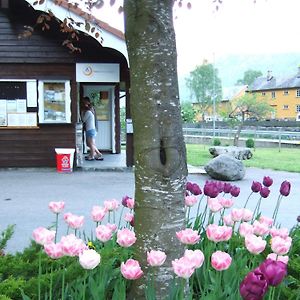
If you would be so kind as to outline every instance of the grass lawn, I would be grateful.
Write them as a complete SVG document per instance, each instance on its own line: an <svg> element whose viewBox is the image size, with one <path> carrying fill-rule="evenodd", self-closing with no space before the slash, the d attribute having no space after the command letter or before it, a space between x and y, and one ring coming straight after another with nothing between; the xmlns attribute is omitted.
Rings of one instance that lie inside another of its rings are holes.
<svg viewBox="0 0 300 300"><path fill-rule="evenodd" d="M300 153L299 149L282 148L280 153L277 148L257 148L252 150L253 156L250 160L245 160L244 163L246 167L256 167L265 169L269 169L285 171L296 172L300 172ZM212 157L207 149L212 146L208 145L187 144L187 160L188 164L195 166L202 166L206 164Z"/></svg>

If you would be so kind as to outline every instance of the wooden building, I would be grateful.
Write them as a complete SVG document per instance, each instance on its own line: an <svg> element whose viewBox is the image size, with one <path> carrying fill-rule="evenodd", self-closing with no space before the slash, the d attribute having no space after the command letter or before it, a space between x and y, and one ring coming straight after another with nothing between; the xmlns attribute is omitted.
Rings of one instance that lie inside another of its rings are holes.
<svg viewBox="0 0 300 300"><path fill-rule="evenodd" d="M111 153L120 153L120 93L126 96L126 117L130 122L129 99L129 69L125 51L126 47L123 34L105 23L96 20L95 30L100 27L105 42L101 45L96 38L83 32L78 32L79 40L76 45L81 51L72 52L66 47L62 45L67 36L59 31L59 23L49 20L49 29L35 28L33 35L27 38L18 38L27 26L36 27L36 21L41 12L35 9L26 0L0 0L0 167L56 167L55 148L74 148L79 156L80 148L76 139L76 130L80 130L79 101L82 96L89 96L97 103L99 134L100 139L97 143L99 150ZM65 5L57 8L59 13L72 14L83 20L87 16L78 8L71 8ZM127 137L127 166L132 166L133 162L132 143L132 133L128 132Z"/></svg>

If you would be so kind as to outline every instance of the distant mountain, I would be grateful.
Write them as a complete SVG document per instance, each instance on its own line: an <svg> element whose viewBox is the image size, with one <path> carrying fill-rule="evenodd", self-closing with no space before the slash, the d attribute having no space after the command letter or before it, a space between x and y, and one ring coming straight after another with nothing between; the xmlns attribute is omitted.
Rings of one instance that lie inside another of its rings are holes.
<svg viewBox="0 0 300 300"><path fill-rule="evenodd" d="M298 68L300 65L300 53L282 53L278 54L263 54L247 55L243 54L239 55L228 55L216 58L215 66L218 70L218 75L222 82L223 88L228 88L234 86L238 79L242 79L244 75L244 72L250 69L260 71L266 76L268 70L272 71L272 76L285 77L294 76L298 72ZM190 94L189 90L186 86L185 79L190 74L179 74L179 81L180 97L181 101L190 101Z"/></svg>

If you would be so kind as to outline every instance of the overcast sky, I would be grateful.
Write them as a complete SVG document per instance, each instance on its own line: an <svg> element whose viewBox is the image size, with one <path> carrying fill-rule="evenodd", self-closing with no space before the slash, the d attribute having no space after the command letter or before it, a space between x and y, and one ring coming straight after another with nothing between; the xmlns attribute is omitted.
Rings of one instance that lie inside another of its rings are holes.
<svg viewBox="0 0 300 300"><path fill-rule="evenodd" d="M189 10L185 7L179 9L175 7L174 12L174 22L176 34L178 57L178 70L180 74L185 74L192 70L196 65L201 65L204 59L208 59L211 63L215 59L226 54L244 54L300 52L300 27L299 22L300 0L256 0L256 4L253 0L224 0L218 11L215 10L215 5L212 0L190 0L193 8ZM100 19L107 22L116 28L123 29L123 15L118 15L116 11L118 7L118 4L111 9L108 4L105 9L101 9L97 15ZM119 0L119 5L123 1Z"/></svg>

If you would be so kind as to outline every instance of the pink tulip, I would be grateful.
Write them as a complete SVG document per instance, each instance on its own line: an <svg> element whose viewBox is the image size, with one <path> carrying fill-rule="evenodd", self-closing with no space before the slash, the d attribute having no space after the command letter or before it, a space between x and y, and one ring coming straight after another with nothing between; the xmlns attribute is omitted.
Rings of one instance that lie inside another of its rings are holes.
<svg viewBox="0 0 300 300"><path fill-rule="evenodd" d="M219 226L215 224L211 224L207 226L206 233L208 239L217 243L218 242L227 241L231 238L232 234L232 227L224 226Z"/></svg>
<svg viewBox="0 0 300 300"><path fill-rule="evenodd" d="M49 202L48 206L50 210L54 213L58 214L59 213L63 210L65 206L65 202L60 201L58 202Z"/></svg>
<svg viewBox="0 0 300 300"><path fill-rule="evenodd" d="M176 259L173 261L172 262L172 266L175 274L179 277L187 279L194 273L194 263L190 261L187 257L181 257L180 259Z"/></svg>
<svg viewBox="0 0 300 300"><path fill-rule="evenodd" d="M261 223L264 223L265 224L269 227L271 227L273 223L273 219L265 216L260 216L259 220L257 220Z"/></svg>
<svg viewBox="0 0 300 300"><path fill-rule="evenodd" d="M234 222L238 222L242 220L244 214L244 210L243 209L239 209L233 208L231 211L231 217Z"/></svg>
<svg viewBox="0 0 300 300"><path fill-rule="evenodd" d="M180 242L184 244L194 245L195 244L200 240L200 236L198 235L198 231L196 230L192 230L191 228L187 228L189 229L182 230L178 232L176 232L176 235Z"/></svg>
<svg viewBox="0 0 300 300"><path fill-rule="evenodd" d="M233 206L234 202L234 200L230 198L228 198L220 197L219 199L219 203L225 208L229 208Z"/></svg>
<svg viewBox="0 0 300 300"><path fill-rule="evenodd" d="M211 264L214 269L218 271L222 271L227 269L230 267L232 260L231 256L228 253L220 251L217 251L213 253L211 257Z"/></svg>
<svg viewBox="0 0 300 300"><path fill-rule="evenodd" d="M137 261L133 259L128 259L125 264L123 261L121 264L121 272L124 278L128 279L129 280L134 280L138 279L143 275L143 271L142 271L138 261Z"/></svg>
<svg viewBox="0 0 300 300"><path fill-rule="evenodd" d="M185 197L185 205L189 207L191 207L197 203L197 197L193 195L189 195Z"/></svg>
<svg viewBox="0 0 300 300"><path fill-rule="evenodd" d="M107 212L107 209L99 206L93 206L91 214L92 220L95 222L102 222Z"/></svg>
<svg viewBox="0 0 300 300"><path fill-rule="evenodd" d="M244 208L242 210L243 212L242 221L247 222L252 220L253 216L253 212L251 210Z"/></svg>
<svg viewBox="0 0 300 300"><path fill-rule="evenodd" d="M150 266L160 266L164 263L166 259L166 255L165 252L159 250L155 251L156 250L152 250L149 252L147 252L147 261Z"/></svg>
<svg viewBox="0 0 300 300"><path fill-rule="evenodd" d="M275 261L280 261L286 264L288 264L289 258L289 257L285 255L285 256L278 255L275 253L270 253L269 255L268 253L267 259L271 259Z"/></svg>
<svg viewBox="0 0 300 300"><path fill-rule="evenodd" d="M228 226L232 226L234 225L234 221L232 219L231 215L225 215L227 216L223 216L223 220L224 224Z"/></svg>
<svg viewBox="0 0 300 300"><path fill-rule="evenodd" d="M51 243L49 244L45 244L44 246L44 250L47 255L51 258L53 259L57 259L63 256L64 254L61 243Z"/></svg>
<svg viewBox="0 0 300 300"><path fill-rule="evenodd" d="M73 228L74 229L78 229L82 227L84 223L84 216L78 216L74 214L68 214L68 215L65 220L69 227Z"/></svg>
<svg viewBox="0 0 300 300"><path fill-rule="evenodd" d="M89 270L96 268L99 264L101 260L101 257L99 253L92 249L86 249L80 254L79 255L79 262L82 267Z"/></svg>
<svg viewBox="0 0 300 300"><path fill-rule="evenodd" d="M135 200L132 198L128 198L127 201L127 207L130 209L134 209L135 204Z"/></svg>
<svg viewBox="0 0 300 300"><path fill-rule="evenodd" d="M96 231L96 235L97 239L104 243L108 241L112 238L112 232L111 228L110 228L106 225L100 225L94 230Z"/></svg>
<svg viewBox="0 0 300 300"><path fill-rule="evenodd" d="M290 249L292 242L291 236L284 239L279 236L276 236L271 239L271 247L272 251L279 255L284 255L288 253Z"/></svg>
<svg viewBox="0 0 300 300"><path fill-rule="evenodd" d="M69 217L70 216L73 214L69 212L67 214L66 212L63 216L64 221L67 222L67 220Z"/></svg>
<svg viewBox="0 0 300 300"><path fill-rule="evenodd" d="M88 248L84 242L80 239L78 239L74 234L70 234L66 236L64 236L62 237L60 243L61 244L64 255L71 256L78 256L84 250L88 249Z"/></svg>
<svg viewBox="0 0 300 300"><path fill-rule="evenodd" d="M129 223L132 222L133 218L134 220L134 215L131 213L126 213L124 217L124 220Z"/></svg>
<svg viewBox="0 0 300 300"><path fill-rule="evenodd" d="M111 199L113 200L108 200L104 201L104 207L109 211L113 211L117 210L119 206L119 202L115 199Z"/></svg>
<svg viewBox="0 0 300 300"><path fill-rule="evenodd" d="M250 234L245 237L245 244L247 249L250 253L257 254L261 253L265 249L266 245L266 241L262 239L263 238L259 236L251 235Z"/></svg>
<svg viewBox="0 0 300 300"><path fill-rule="evenodd" d="M275 228L271 228L270 231L270 233L272 237L279 236L284 239L288 237L289 235L289 230L286 228L278 228L280 229Z"/></svg>
<svg viewBox="0 0 300 300"><path fill-rule="evenodd" d="M41 227L37 227L33 232L33 238L35 241L37 243L41 245L45 245L53 242L55 237L55 231L46 229L47 228Z"/></svg>
<svg viewBox="0 0 300 300"><path fill-rule="evenodd" d="M126 229L119 230L117 234L117 242L120 246L125 247L129 247L133 245L136 241L136 237L134 232L129 230L130 229L124 228Z"/></svg>
<svg viewBox="0 0 300 300"><path fill-rule="evenodd" d="M107 223L106 226L111 229L112 232L115 232L117 229L118 228L116 224Z"/></svg>
<svg viewBox="0 0 300 300"><path fill-rule="evenodd" d="M245 222L244 222L240 224L239 229L239 234L244 237L250 234L251 236L254 232L254 230L252 225Z"/></svg>
<svg viewBox="0 0 300 300"><path fill-rule="evenodd" d="M204 255L202 251L198 249L193 251L194 250L190 250L186 249L184 255L184 257L188 259L190 261L194 268L198 268L201 267L204 261Z"/></svg>
<svg viewBox="0 0 300 300"><path fill-rule="evenodd" d="M267 235L269 233L269 229L268 225L264 223L260 223L259 221L255 220L253 224L254 234L262 236Z"/></svg>
<svg viewBox="0 0 300 300"><path fill-rule="evenodd" d="M208 207L210 210L211 211L215 213L220 211L223 207L219 201L218 199L214 198L208 198Z"/></svg>

